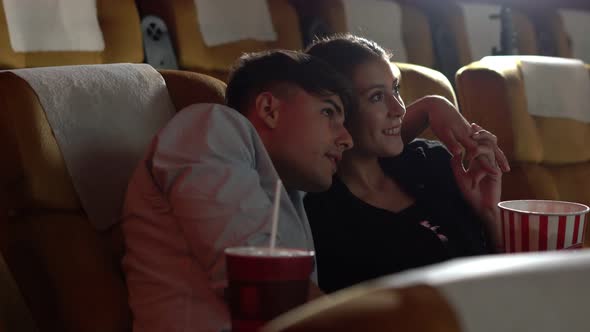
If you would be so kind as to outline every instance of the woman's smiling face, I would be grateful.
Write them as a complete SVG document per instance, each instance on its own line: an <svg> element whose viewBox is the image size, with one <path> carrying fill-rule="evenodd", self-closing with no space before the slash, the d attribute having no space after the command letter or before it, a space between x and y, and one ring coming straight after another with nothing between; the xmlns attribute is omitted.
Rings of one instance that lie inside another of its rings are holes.
<svg viewBox="0 0 590 332"><path fill-rule="evenodd" d="M403 118L405 114L405 106L399 93L401 74L398 67L381 58L373 58L356 67L353 73L353 83L359 98L360 106L356 114L351 114L347 120L347 126L353 138L355 144L353 150L360 154L379 157L389 157L399 155L403 150L403 142L401 136L401 127Z"/></svg>

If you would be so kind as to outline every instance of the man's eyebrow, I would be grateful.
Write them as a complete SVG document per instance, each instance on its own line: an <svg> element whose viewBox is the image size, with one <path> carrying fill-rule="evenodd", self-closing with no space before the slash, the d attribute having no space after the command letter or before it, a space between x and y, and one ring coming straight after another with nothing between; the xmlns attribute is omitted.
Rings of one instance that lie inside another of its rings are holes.
<svg viewBox="0 0 590 332"><path fill-rule="evenodd" d="M342 114L343 114L343 110L342 109L338 104L331 99L323 99L323 102L330 104L336 111L337 113Z"/></svg>

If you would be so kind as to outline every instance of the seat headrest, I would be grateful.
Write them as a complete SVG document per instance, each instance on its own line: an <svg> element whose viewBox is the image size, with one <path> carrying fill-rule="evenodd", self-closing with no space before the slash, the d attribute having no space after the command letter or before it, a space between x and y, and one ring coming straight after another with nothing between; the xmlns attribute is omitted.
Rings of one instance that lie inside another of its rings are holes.
<svg viewBox="0 0 590 332"><path fill-rule="evenodd" d="M17 0L4 0L3 2L8 28L10 43L14 52L81 51L103 51L105 46L103 35L98 22L96 0L60 0L58 5L52 2L37 2Z"/></svg>
<svg viewBox="0 0 590 332"><path fill-rule="evenodd" d="M134 0L85 0L33 1L8 0L0 2L0 69L28 68L50 66L130 62L140 63L144 60L139 14ZM43 28L42 32L37 34L37 28Z"/></svg>
<svg viewBox="0 0 590 332"><path fill-rule="evenodd" d="M468 67L488 70L498 75L498 85L493 88L504 90L496 93L507 96L510 119L506 119L511 127L513 151L508 151L516 161L565 165L590 160L590 151L587 147L589 143L590 117L587 108L590 103L590 77L587 67L580 60L533 56L498 56L485 58Z"/></svg>
<svg viewBox="0 0 590 332"><path fill-rule="evenodd" d="M357 285L320 298L284 314L265 326L263 332L305 332L388 331L445 331L449 332L472 331L484 332L501 331L536 331L541 332L566 331L587 331L588 325L586 301L590 296L590 288L585 287L590 270L590 251L583 250L578 252L569 251L503 255L492 255L457 259L392 275Z"/></svg>
<svg viewBox="0 0 590 332"><path fill-rule="evenodd" d="M323 297L297 308L283 315L272 321L263 328L261 332L345 332L368 331L377 332L400 331L419 331L460 332L459 322L448 302L444 298L441 293L432 287L424 285L413 286L405 289L377 288L361 284Z"/></svg>
<svg viewBox="0 0 590 332"><path fill-rule="evenodd" d="M261 41L277 41L277 35L273 24L268 5L267 0L249 0L247 7L242 5L241 0L194 0L197 12L199 26L204 42L208 48L249 39ZM226 23L231 21L231 25Z"/></svg>
<svg viewBox="0 0 590 332"><path fill-rule="evenodd" d="M428 285L440 291L453 307L459 318L464 331L536 331L540 332L561 331L586 331L589 325L586 304L590 294L590 287L585 287L590 270L590 250L572 251L559 251L485 256L457 259L431 266L417 269L383 278L375 282L376 288L405 288L417 285Z"/></svg>
<svg viewBox="0 0 590 332"><path fill-rule="evenodd" d="M16 136L20 149L39 149L31 146L35 144L57 146L41 164L29 166L32 178L38 176L35 168L46 168L39 172L46 176L54 176L61 180L54 186L65 187L73 186L75 193L73 199L64 191L65 197L55 199L44 195L36 196L37 188L27 188L35 199L45 200L51 207L54 202L66 203L78 200L95 227L103 230L118 220L129 177L139 161L153 136L173 115L175 111L162 76L148 64L113 64L25 69L12 71L12 75L18 76L33 92L36 100L25 103L24 109L15 109L9 105L8 114L10 121L21 123L23 127L32 126L33 136L27 138ZM37 131L37 121L49 123L41 126L56 138L47 140L47 134ZM42 112L36 116L36 121L31 121L31 114L35 113L35 104L40 105ZM61 162L65 163L56 169L52 168Z"/></svg>

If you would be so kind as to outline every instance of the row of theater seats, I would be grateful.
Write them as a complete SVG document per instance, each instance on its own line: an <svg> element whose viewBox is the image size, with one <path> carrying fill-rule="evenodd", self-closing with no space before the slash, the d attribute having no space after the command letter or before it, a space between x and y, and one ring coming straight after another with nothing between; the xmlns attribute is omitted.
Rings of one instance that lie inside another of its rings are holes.
<svg viewBox="0 0 590 332"><path fill-rule="evenodd" d="M590 26L590 13L560 8L561 3L546 4L519 2L513 6L502 6L494 1L483 1L477 2L420 0L416 1L383 1L363 2L351 0L334 1L328 0L322 0L314 2L298 1L298 7L304 22L304 39L309 42L315 35L338 32L349 32L369 36L394 51L396 61L413 63L437 69L451 79L459 68L488 55L501 54L534 54L552 56L581 58L590 62L590 49L582 26Z"/></svg>
<svg viewBox="0 0 590 332"><path fill-rule="evenodd" d="M64 146L58 143L55 131L48 119L46 101L57 98L13 72L0 72L0 149L4 152L0 167L0 249L4 262L0 258L0 330L41 331L129 331L131 318L126 299L126 290L119 265L123 246L117 224L98 226L91 222L88 209L89 199L81 194L78 182L95 176L96 165L109 165L108 170L124 174L123 166L136 165L138 152L147 144L136 137L148 137L165 122L165 118L136 119L114 118L110 126L92 128L95 134L111 137L78 145L74 159L83 160L83 166L74 173ZM498 61L476 61L457 72L456 95L449 79L438 71L413 64L400 64L403 78L402 95L407 103L427 94L440 94L459 105L468 119L479 123L497 134L499 143L510 159L513 170L504 176L503 199L529 198L570 200L590 204L590 135L588 122L573 119L549 118L530 114L529 110L539 96L529 94L523 73L523 59L504 58ZM300 48L302 44L299 19L292 5L286 1L268 1L277 35L290 35L279 42L241 41L224 46L206 47L196 22L198 16L193 0L175 1L142 0L137 3L143 13L158 14L167 24L180 67L191 71L160 70L164 92L170 96L171 107L176 111L194 102L223 102L224 82L197 72L223 78L230 63L244 50L279 47ZM102 52L37 52L23 53L5 52L8 42L4 15L0 15L0 62L4 69L53 65L142 61L142 40L136 3L125 0L113 1L97 0L98 22L103 32L105 48ZM151 67L139 64L128 67L87 67L35 69L27 72L30 77L54 77L57 72L83 83L102 78L111 83L94 85L92 93L106 100L117 100L122 91L113 91L113 86L138 89L125 75L113 75L116 71L129 73L151 71ZM402 4L407 23L417 27L407 31L433 31L428 28L420 29L419 7ZM567 98L549 78L545 83L553 89L550 97ZM80 96L58 100L65 110ZM70 115L84 119L86 109L79 109ZM409 62L428 63L410 59L412 47L405 43ZM130 110L130 105L120 104L115 110ZM154 29L151 34L165 36L167 32ZM159 94L153 94L148 104L157 102ZM590 235L586 231L586 247Z"/></svg>
<svg viewBox="0 0 590 332"><path fill-rule="evenodd" d="M192 103L205 102L222 103L225 85L222 81L195 72L162 70L158 72L146 64L104 65L40 68L0 72L0 149L4 153L0 166L0 235L0 323L16 331L129 331L131 322L124 279L120 267L124 241L115 217L104 223L97 223L93 216L108 208L110 198L115 197L120 205L127 179L155 131L175 112ZM590 159L588 149L588 124L568 119L551 119L530 115L526 108L527 98L521 60L506 58L494 64L477 63L463 69L458 76L459 100L479 111L466 115L487 125L498 134L502 146L512 161L512 172L505 176L504 196L519 195L528 198L566 199L590 204ZM403 97L409 100L427 94L441 94L456 102L452 87L444 75L428 68L401 64L404 83ZM139 103L144 111L163 104L171 110L163 116L133 112ZM535 274L524 268L526 283L534 285ZM72 122L80 134L74 138L61 136L72 129ZM481 271L468 268L456 270L452 274L461 279L467 271ZM519 146L519 140L525 140L526 147ZM476 266L492 266L486 261ZM550 272L559 274L561 270L552 268ZM110 187L114 178L121 180ZM93 122L98 115L102 122ZM141 88L145 93L135 94Z"/></svg>
<svg viewBox="0 0 590 332"><path fill-rule="evenodd" d="M70 0L62 0L66 7L88 11L98 23L92 26L103 34L104 48L91 49L79 44L71 45L71 51L51 50L51 41L59 42L62 34L75 39L76 31L90 32L64 18L64 26L75 31L52 29L33 30L36 25L28 22L17 32L18 23L28 17L17 11L30 9L17 0L8 0L0 8L0 69L61 65L146 61L158 68L178 68L207 74L224 80L233 61L243 52L275 48L300 49L314 37L329 33L350 32L372 38L395 52L395 61L421 65L439 70L452 80L459 68L495 52L502 54L532 54L578 58L590 63L590 44L584 33L590 26L590 6L586 10L561 8L563 4L556 1L546 1L542 4L519 1L511 8L504 8L495 1L481 2L454 0L439 1L427 0L408 1L400 0L321 0L315 1L293 0L256 0L245 8L236 1L225 1L223 5L212 0L124 0L118 1L96 0L96 8L80 5L91 1L78 2ZM30 47L15 52L18 38L28 39L33 32L43 37L45 44L38 47L20 41ZM249 34L261 40L236 40L240 37L246 38ZM94 21L88 20L82 27L86 28ZM251 31L252 25L260 29Z"/></svg>

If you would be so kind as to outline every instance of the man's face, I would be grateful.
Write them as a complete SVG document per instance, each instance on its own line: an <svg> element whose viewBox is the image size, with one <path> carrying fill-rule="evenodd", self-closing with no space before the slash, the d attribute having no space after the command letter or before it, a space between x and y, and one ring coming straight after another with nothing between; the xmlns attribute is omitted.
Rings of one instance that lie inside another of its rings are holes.
<svg viewBox="0 0 590 332"><path fill-rule="evenodd" d="M271 157L280 176L288 188L310 192L327 190L331 185L333 176L342 157L342 152L352 147L352 138L344 126L344 112L341 100L337 95L320 96L312 95L300 88L293 86L287 97L280 99L280 107L279 120L273 135L275 148Z"/></svg>

